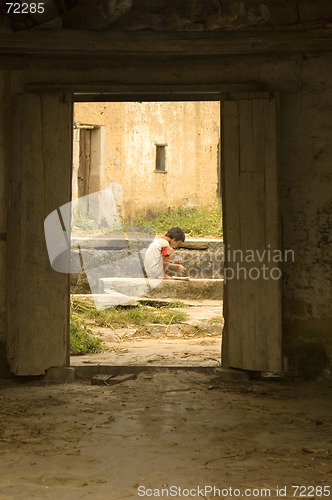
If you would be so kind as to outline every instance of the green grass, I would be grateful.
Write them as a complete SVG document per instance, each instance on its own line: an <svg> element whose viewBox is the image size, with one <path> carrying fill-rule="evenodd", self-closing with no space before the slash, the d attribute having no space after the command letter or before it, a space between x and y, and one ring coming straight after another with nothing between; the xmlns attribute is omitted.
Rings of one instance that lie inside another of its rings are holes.
<svg viewBox="0 0 332 500"><path fill-rule="evenodd" d="M186 315L184 313L168 309L163 311L145 306L138 306L134 308L121 309L117 307L100 311L99 310L94 319L97 326L114 327L145 326L146 325L159 323L163 324L176 323L181 323L186 319Z"/></svg>
<svg viewBox="0 0 332 500"><path fill-rule="evenodd" d="M117 234L122 235L124 231L134 232L143 228L147 231L151 229L160 234L165 234L168 229L172 227L181 227L188 236L193 237L222 237L223 233L222 226L222 216L221 203L216 203L210 208L206 207L180 208L176 210L171 210L159 215L149 217L141 218L129 224L124 220L122 226L115 223L114 226L99 227L84 211L77 209L73 215L72 228L74 232L82 232L89 234L95 234L96 232L105 236L112 234Z"/></svg>
<svg viewBox="0 0 332 500"><path fill-rule="evenodd" d="M137 326L142 327L146 325L159 323L164 324L169 324L182 323L187 319L187 315L183 312L172 309L168 307L153 307L142 305L131 307L123 307L119 306L100 310L96 310L93 304L76 299L72 299L72 311L80 316L80 318L93 322L96 326L114 328Z"/></svg>
<svg viewBox="0 0 332 500"><path fill-rule="evenodd" d="M157 233L164 234L171 227L177 226L182 228L187 235L193 237L220 237L223 235L222 226L222 214L220 205L213 208L181 208L174 211L170 210L163 214L155 217L147 218L141 218L134 223L138 226L145 226L153 228Z"/></svg>
<svg viewBox="0 0 332 500"><path fill-rule="evenodd" d="M103 349L101 339L94 336L90 327L77 314L73 313L70 318L70 353L73 355L84 355L84 354L101 352Z"/></svg>

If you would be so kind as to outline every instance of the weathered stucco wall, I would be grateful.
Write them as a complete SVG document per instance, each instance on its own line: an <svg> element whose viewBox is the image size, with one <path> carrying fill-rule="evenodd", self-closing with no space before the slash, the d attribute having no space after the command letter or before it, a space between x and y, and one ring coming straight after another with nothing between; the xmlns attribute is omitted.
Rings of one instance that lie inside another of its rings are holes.
<svg viewBox="0 0 332 500"><path fill-rule="evenodd" d="M104 125L106 130L106 138L104 164L104 186L114 182L120 183L123 188L123 197L117 197L124 218L131 220L149 213L160 213L170 209L186 206L213 206L217 200L218 178L218 146L220 134L220 102L128 102L126 103L75 103L74 121L83 124ZM166 173L156 172L156 144L166 144Z"/></svg>
<svg viewBox="0 0 332 500"><path fill-rule="evenodd" d="M332 289L331 285L332 245L332 115L331 111L332 99L332 56L303 56L289 69L293 71L294 88L281 96L280 130L281 144L280 155L283 228L283 241L286 248L294 249L296 261L284 264L284 337L291 357L298 359L298 363L312 365L323 355L318 344L323 341L332 359ZM298 346L305 339L304 350Z"/></svg>

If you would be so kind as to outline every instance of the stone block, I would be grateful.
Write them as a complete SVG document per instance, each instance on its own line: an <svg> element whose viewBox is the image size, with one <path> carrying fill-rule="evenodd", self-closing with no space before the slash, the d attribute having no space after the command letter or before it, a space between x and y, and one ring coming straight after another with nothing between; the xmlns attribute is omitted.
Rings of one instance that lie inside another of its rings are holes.
<svg viewBox="0 0 332 500"><path fill-rule="evenodd" d="M97 374L91 378L91 385L108 385L108 381L112 378L112 375L106 374Z"/></svg>
<svg viewBox="0 0 332 500"><path fill-rule="evenodd" d="M100 281L100 287L102 292L109 294L116 293L121 294L126 297L137 297L141 296L148 291L148 286L146 278L125 278L113 277L111 278L102 278Z"/></svg>
<svg viewBox="0 0 332 500"><path fill-rule="evenodd" d="M63 384L73 382L75 379L75 369L71 367L52 367L46 371L44 378L45 383Z"/></svg>
<svg viewBox="0 0 332 500"><path fill-rule="evenodd" d="M166 297L190 299L211 299L222 300L223 296L224 279L186 279L179 279L163 280L158 287L150 291L146 296L153 297Z"/></svg>

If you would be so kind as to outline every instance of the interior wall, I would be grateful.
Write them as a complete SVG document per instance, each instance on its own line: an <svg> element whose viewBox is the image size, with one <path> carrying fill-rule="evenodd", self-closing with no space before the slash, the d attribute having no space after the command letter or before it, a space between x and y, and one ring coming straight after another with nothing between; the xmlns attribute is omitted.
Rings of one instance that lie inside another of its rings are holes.
<svg viewBox="0 0 332 500"><path fill-rule="evenodd" d="M332 54L300 56L297 64L290 68L293 73L294 88L283 94L281 104L280 128L281 146L280 153L283 230L284 247L294 249L295 255L294 262L287 262L284 266L284 337L285 347L294 368L304 370L304 375L310 374L326 361L325 352L332 360L332 299L331 276L332 250L332 143L331 139L332 125L331 107L332 103Z"/></svg>
<svg viewBox="0 0 332 500"><path fill-rule="evenodd" d="M7 363L5 342L6 334L6 249L7 223L7 208L8 202L7 179L7 169L9 140L10 118L11 79L11 73L4 71L0 71L0 377L7 373Z"/></svg>

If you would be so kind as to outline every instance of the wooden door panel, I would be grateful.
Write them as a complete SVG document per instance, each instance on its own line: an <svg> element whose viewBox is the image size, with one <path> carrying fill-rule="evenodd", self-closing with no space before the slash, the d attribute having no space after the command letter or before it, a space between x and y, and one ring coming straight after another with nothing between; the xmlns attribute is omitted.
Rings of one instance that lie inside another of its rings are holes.
<svg viewBox="0 0 332 500"><path fill-rule="evenodd" d="M49 368L69 365L69 276L52 271L48 257L44 232L44 221L48 214L62 205L70 202L72 129L72 109L71 96L23 94L15 99L13 150L11 159L12 165L10 173L10 198L8 248L8 277L7 281L8 297L8 330L7 345L10 368L15 375L41 375Z"/></svg>
<svg viewBox="0 0 332 500"><path fill-rule="evenodd" d="M223 163L222 170L225 254L225 280L224 303L225 328L223 343L223 362L224 366L256 371L267 371L282 372L281 333L281 279L273 279L280 274L275 272L270 276L271 268L276 268L280 264L270 261L274 250L280 250L280 231L277 164L276 101L272 99L248 99L241 101L227 101L222 103L223 139Z"/></svg>

